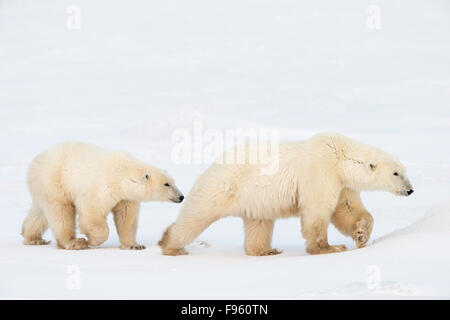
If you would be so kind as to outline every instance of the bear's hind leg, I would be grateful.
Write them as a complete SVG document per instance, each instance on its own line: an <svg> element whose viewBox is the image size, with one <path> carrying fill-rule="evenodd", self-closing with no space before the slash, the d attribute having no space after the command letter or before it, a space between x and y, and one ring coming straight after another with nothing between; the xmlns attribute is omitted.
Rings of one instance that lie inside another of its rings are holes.
<svg viewBox="0 0 450 320"><path fill-rule="evenodd" d="M244 218L245 242L245 250L247 255L256 256L276 255L282 253L282 252L275 249L271 247L271 243L274 225L274 221L270 220L252 219Z"/></svg>
<svg viewBox="0 0 450 320"><path fill-rule="evenodd" d="M179 217L176 222L169 226L165 231L161 239L158 243L162 250L164 255L183 255L187 254L184 247L191 242L215 221L216 221L223 216L212 207L201 209L201 206L195 206L191 207L187 202L182 209Z"/></svg>
<svg viewBox="0 0 450 320"><path fill-rule="evenodd" d="M351 236L355 242L358 248L364 247L367 243L369 241L373 226L373 219L369 212L365 208L361 201L359 192L348 189L344 189L341 194L338 206L332 216L332 222L341 233L348 236Z"/></svg>
<svg viewBox="0 0 450 320"><path fill-rule="evenodd" d="M140 206L139 202L125 201L125 200L120 202L114 207L112 211L114 215L114 220L121 244L120 248L123 249L137 250L141 250L145 249L145 245L139 245L136 241L136 237L138 222L138 217Z"/></svg>
<svg viewBox="0 0 450 320"><path fill-rule="evenodd" d="M51 242L43 239L42 238L43 233L48 229L48 223L46 218L41 210L37 205L33 204L26 218L23 223L22 227L22 231L21 233L24 238L24 245L47 245Z"/></svg>
<svg viewBox="0 0 450 320"><path fill-rule="evenodd" d="M51 229L56 239L59 248L69 250L79 250L89 248L86 239L82 238L76 238L75 235L76 226L75 213L75 207L70 203L61 203L56 201L51 203L46 204L44 210Z"/></svg>
<svg viewBox="0 0 450 320"><path fill-rule="evenodd" d="M188 254L186 250L184 249L185 243L184 245L182 241L178 241L178 245L174 240L173 232L173 228L175 225L175 223L173 223L165 230L162 236L162 237L158 243L158 245L162 250L163 255L174 256L182 255L186 255Z"/></svg>

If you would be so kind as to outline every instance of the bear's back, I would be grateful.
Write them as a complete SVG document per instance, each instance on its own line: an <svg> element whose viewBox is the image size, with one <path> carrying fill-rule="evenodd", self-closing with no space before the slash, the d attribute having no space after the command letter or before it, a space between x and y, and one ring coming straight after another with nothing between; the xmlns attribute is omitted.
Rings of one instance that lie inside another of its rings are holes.
<svg viewBox="0 0 450 320"><path fill-rule="evenodd" d="M75 193L97 178L101 171L102 165L106 160L108 156L108 152L94 146L85 143L77 142L63 142L48 149L34 158L29 167L27 180L30 191L39 192L56 196L64 194L69 195Z"/></svg>

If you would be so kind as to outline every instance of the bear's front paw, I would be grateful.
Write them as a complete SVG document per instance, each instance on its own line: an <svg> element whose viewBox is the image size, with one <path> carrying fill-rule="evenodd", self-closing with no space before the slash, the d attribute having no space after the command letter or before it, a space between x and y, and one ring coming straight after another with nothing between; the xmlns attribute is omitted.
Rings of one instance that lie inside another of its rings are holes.
<svg viewBox="0 0 450 320"><path fill-rule="evenodd" d="M88 244L92 246L99 246L105 242L108 238L109 234L109 228L106 226L100 226L93 228L88 232L86 232L88 239Z"/></svg>
<svg viewBox="0 0 450 320"><path fill-rule="evenodd" d="M356 231L353 235L353 238L356 243L357 248L361 248L365 247L369 239L368 240L367 236L363 230L358 230L360 231Z"/></svg>
<svg viewBox="0 0 450 320"><path fill-rule="evenodd" d="M269 250L266 253L266 255L277 255L282 253L283 251L275 249L276 248L273 248Z"/></svg>
<svg viewBox="0 0 450 320"><path fill-rule="evenodd" d="M329 246L330 251L328 252L342 252L347 250L346 246L344 245L333 245Z"/></svg>
<svg viewBox="0 0 450 320"><path fill-rule="evenodd" d="M66 244L63 246L59 245L64 249L69 250L80 250L87 249L88 247L88 243L86 239L82 238L77 238L70 241Z"/></svg>
<svg viewBox="0 0 450 320"><path fill-rule="evenodd" d="M173 256L186 255L188 254L186 250L183 248L164 248L162 252L164 254L162 255Z"/></svg>
<svg viewBox="0 0 450 320"><path fill-rule="evenodd" d="M314 255L321 254L325 254L342 252L347 250L346 246L344 245L325 245L327 246L318 247L320 246L307 247L306 250L309 253Z"/></svg>
<svg viewBox="0 0 450 320"><path fill-rule="evenodd" d="M143 245L135 244L131 245L121 245L120 248L124 250L144 250L147 248Z"/></svg>
<svg viewBox="0 0 450 320"><path fill-rule="evenodd" d="M359 221L356 225L356 227L352 234L352 238L353 238L356 244L357 248L361 248L365 247L370 238L371 232L372 227L371 224L364 221Z"/></svg>

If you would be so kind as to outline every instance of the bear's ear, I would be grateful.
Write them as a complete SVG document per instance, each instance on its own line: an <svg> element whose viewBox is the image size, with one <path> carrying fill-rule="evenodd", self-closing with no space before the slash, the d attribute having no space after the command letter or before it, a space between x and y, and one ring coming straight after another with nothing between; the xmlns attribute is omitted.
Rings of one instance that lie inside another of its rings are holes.
<svg viewBox="0 0 450 320"><path fill-rule="evenodd" d="M375 171L377 167L377 165L375 163L371 162L369 164L369 168L373 171Z"/></svg>

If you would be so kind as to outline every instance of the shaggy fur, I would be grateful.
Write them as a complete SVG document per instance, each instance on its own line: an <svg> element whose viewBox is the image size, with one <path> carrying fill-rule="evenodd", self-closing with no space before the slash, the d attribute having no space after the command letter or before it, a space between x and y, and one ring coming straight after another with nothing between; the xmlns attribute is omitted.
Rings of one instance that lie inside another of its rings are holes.
<svg viewBox="0 0 450 320"><path fill-rule="evenodd" d="M306 241L307 252L314 254L338 252L346 250L344 245L329 245L327 238L327 229L331 221L344 234L350 236L355 240L358 247L363 247L369 239L374 221L362 204L359 193L363 191L382 190L391 192L398 195L408 195L413 191L406 175L406 170L400 162L385 152L358 142L338 134L319 134L306 141L283 143L279 145L279 170L274 175L261 175L259 164L213 164L203 175L199 177L182 208L177 221L166 230L159 244L165 255L185 254L184 247L195 239L200 233L217 220L230 215L242 217L244 221L245 233L245 252L250 255L272 255L280 252L270 246L275 219L298 216L301 220L302 233Z"/></svg>
<svg viewBox="0 0 450 320"><path fill-rule="evenodd" d="M25 245L44 245L50 243L42 239L42 235L49 225L60 249L85 249L90 245L97 246L106 241L109 235L109 229L106 222L107 215L112 211L122 249L144 249L145 247L136 243L136 234L138 223L139 203L145 201L163 201L182 202L182 195L175 185L173 180L162 171L144 163L123 152L108 152L96 147L81 143L63 143L52 148L37 156L28 167L28 186L32 199L32 206L23 224L22 233ZM76 222L76 214L78 215L79 229L89 239L75 238Z"/></svg>

